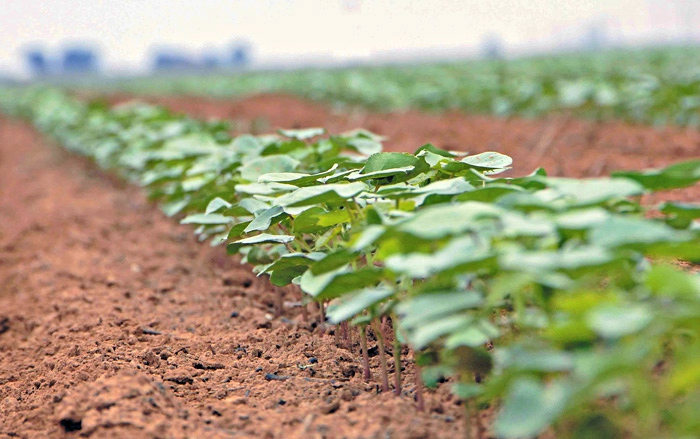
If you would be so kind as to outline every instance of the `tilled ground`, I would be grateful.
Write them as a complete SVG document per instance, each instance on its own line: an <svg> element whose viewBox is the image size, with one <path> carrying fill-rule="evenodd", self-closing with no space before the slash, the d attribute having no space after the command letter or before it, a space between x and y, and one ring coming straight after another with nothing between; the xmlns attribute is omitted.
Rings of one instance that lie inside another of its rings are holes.
<svg viewBox="0 0 700 439"><path fill-rule="evenodd" d="M197 243L190 229L164 217L138 190L100 172L86 161L61 151L22 123L0 118L0 437L225 438L447 438L464 436L463 410L450 395L447 386L427 395L427 412L415 410L412 365L404 362L407 384L402 398L377 392L378 357L372 357L375 380L363 382L358 347L348 350L335 346L334 337L302 322L294 293L287 293L284 315L274 317L277 291L218 249ZM611 170L665 165L673 161L700 157L700 134L693 130L584 122L560 116L541 121L503 120L450 113L441 117L416 113L376 115L356 110L348 115L286 96L261 96L235 102L179 98L148 99L196 116L237 119L239 131L325 125L332 133L362 126L389 137L388 150L413 150L428 140L441 147L472 151L496 150L513 156L518 175L542 165L558 176L602 176ZM697 187L649 199L700 200L700 191Z"/></svg>
<svg viewBox="0 0 700 439"><path fill-rule="evenodd" d="M299 296L287 295L287 309L281 318L272 317L276 291L222 251L196 242L190 229L166 218L138 190L96 171L92 165L51 145L24 124L0 118L0 438L84 437L111 438L414 438L463 437L462 408L450 397L448 388L427 396L427 412L416 412L411 365L406 361L407 383L403 397L377 393L377 381L363 382L358 346L351 351L336 347L333 335L315 333L301 321L299 309L290 307ZM374 369L378 371L378 356L372 358Z"/></svg>

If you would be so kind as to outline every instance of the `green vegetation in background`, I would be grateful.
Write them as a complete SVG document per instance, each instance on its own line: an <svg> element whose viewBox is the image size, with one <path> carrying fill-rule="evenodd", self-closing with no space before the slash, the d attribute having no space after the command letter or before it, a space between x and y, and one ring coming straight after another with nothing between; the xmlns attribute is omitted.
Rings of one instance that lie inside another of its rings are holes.
<svg viewBox="0 0 700 439"><path fill-rule="evenodd" d="M465 61L453 63L404 66L364 67L344 69L310 70L207 75L145 77L95 85L97 89L144 94L179 94L222 97L241 96L259 93L289 93L342 106L358 105L381 111L416 109L431 111L460 110L467 112L511 116L535 117L561 111L596 119L616 119L660 125L700 125L700 48L687 48L617 51L519 59L500 61Z"/></svg>
<svg viewBox="0 0 700 439"><path fill-rule="evenodd" d="M68 148L146 187L168 215L181 215L183 223L196 225L199 237L223 245L278 286L295 285L307 302L318 302L336 331L347 334L349 323L359 327L365 359L369 331L376 335L382 364L380 375L383 391L390 391L384 352L391 338L398 361L403 343L413 348L426 385L436 387L444 375L469 412L495 403L499 408L493 432L502 439L533 438L550 427L559 438L695 438L700 428L697 412L700 402L700 278L663 263L678 258L700 262L700 206L667 202L654 209L653 219L638 201L641 195L656 190L690 186L700 181L700 160L680 163L664 169L616 174L612 177L583 180L547 177L543 169L521 178L500 178L500 173L511 166L511 158L493 151L467 156L424 145L413 154L381 152L381 138L364 130L329 137L323 129L290 130L274 135L229 137L225 124L200 122L153 106L134 104L113 108L76 101L55 90L12 90L0 91L0 107L9 113L24 117ZM394 390L401 394L401 375L394 374ZM365 378L372 374L366 362Z"/></svg>

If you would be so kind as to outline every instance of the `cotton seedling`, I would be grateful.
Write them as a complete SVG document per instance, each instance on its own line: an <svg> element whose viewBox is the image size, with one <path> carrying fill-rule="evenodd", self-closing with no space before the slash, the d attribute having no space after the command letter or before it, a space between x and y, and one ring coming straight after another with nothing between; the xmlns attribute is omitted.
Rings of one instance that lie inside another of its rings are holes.
<svg viewBox="0 0 700 439"><path fill-rule="evenodd" d="M504 176L513 160L496 152L460 155L425 144L413 153L381 153L381 138L364 131L328 136L323 129L285 130L274 135L229 137L224 124L200 122L156 107L137 105L113 109L85 104L55 90L9 89L0 91L0 106L8 113L22 115L63 145L147 188L168 214L197 227L198 235L236 255L276 286L302 294L302 311L310 301L318 304L318 324L333 325L340 342L352 351L352 330L358 329L364 380L372 380L368 354L369 332L376 338L380 368L377 375L383 392L391 391L386 353L391 337L395 372L394 393L402 395L401 352L408 345L416 362L415 397L424 406L423 386L437 386L441 375L472 411L483 403L501 406L492 429L502 439L534 437L551 428L558 437L611 434L623 437L692 437L697 431L695 409L700 403L700 375L696 363L700 348L700 279L669 264L677 259L700 262L700 206L668 202L654 208L638 204L642 194L697 184L700 179L700 159L653 170L619 172L599 179L554 178L539 170L520 178ZM663 360L666 367L660 373L654 366Z"/></svg>

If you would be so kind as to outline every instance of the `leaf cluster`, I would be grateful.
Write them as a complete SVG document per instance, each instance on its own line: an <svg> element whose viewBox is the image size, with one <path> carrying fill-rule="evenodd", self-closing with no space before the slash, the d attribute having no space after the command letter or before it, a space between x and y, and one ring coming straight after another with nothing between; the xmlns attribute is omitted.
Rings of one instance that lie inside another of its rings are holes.
<svg viewBox="0 0 700 439"><path fill-rule="evenodd" d="M549 178L542 169L517 179L499 175L511 167L511 158L495 152L463 155L424 144L412 154L381 152L381 138L364 130L328 136L323 129L284 130L275 135L230 137L223 123L206 123L172 114L162 108L138 104L112 108L79 102L54 90L0 92L0 106L27 118L62 144L148 188L169 216L179 215L182 223L196 225L198 237L225 248L277 286L296 285L310 300L326 303L329 323L351 322L364 328L375 317L390 316L402 341L416 350L427 384L436 384L441 375L451 376L455 394L484 403L503 402L493 430L500 439L533 437L550 427L575 437L616 437L620 436L679 437L697 432L696 408L700 402L700 278L671 266L677 258L700 263L700 206L665 202L651 213L637 201L648 192L689 186L700 181L700 160L689 161L658 170L619 173L602 179Z"/></svg>

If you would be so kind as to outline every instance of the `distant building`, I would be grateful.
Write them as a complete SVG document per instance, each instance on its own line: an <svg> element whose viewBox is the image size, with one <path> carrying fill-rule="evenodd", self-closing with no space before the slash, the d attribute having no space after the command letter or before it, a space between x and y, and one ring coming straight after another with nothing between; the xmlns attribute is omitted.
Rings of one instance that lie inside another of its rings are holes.
<svg viewBox="0 0 700 439"><path fill-rule="evenodd" d="M482 57L488 59L500 59L504 57L504 45L501 37L496 34L487 34L483 39L481 44L480 51Z"/></svg>
<svg viewBox="0 0 700 439"><path fill-rule="evenodd" d="M62 74L75 74L94 73L98 71L98 57L93 49L85 47L72 47L64 50L62 58Z"/></svg>
<svg viewBox="0 0 700 439"><path fill-rule="evenodd" d="M44 52L40 49L30 49L25 52L25 59L30 71L33 76L45 76L49 75L50 71L50 67L49 62Z"/></svg>
<svg viewBox="0 0 700 439"><path fill-rule="evenodd" d="M603 48L607 45L607 32L608 34L607 23L604 21L596 21L591 23L586 28L582 40L582 44L585 49L592 50L599 50Z"/></svg>
<svg viewBox="0 0 700 439"><path fill-rule="evenodd" d="M171 49L161 50L155 52L153 59L153 70L158 71L189 70L196 67L198 64L187 55Z"/></svg>
<svg viewBox="0 0 700 439"><path fill-rule="evenodd" d="M205 71L226 68L240 68L250 64L250 49L248 44L239 43L232 46L228 54L219 52L214 49L210 48L205 49L199 56L194 56L182 50L170 47L157 49L152 52L152 68L154 72L183 71Z"/></svg>
<svg viewBox="0 0 700 439"><path fill-rule="evenodd" d="M204 52L201 58L201 64L202 68L207 69L216 69L222 67L226 63L219 54L212 50L208 50Z"/></svg>
<svg viewBox="0 0 700 439"><path fill-rule="evenodd" d="M17 80L14 78L0 74L0 85L13 85L17 84Z"/></svg>
<svg viewBox="0 0 700 439"><path fill-rule="evenodd" d="M233 46L231 53L231 60L230 65L235 68L246 66L250 61L250 48L248 44L240 43Z"/></svg>

